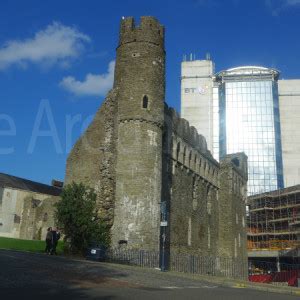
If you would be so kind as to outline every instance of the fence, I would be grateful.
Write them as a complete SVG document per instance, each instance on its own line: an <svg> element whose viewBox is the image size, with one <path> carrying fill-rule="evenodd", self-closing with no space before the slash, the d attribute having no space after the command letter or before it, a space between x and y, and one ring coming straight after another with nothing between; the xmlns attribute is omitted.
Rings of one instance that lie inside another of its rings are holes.
<svg viewBox="0 0 300 300"><path fill-rule="evenodd" d="M202 275L213 276L218 276L230 278L248 279L253 282L270 283L283 285L296 286L298 285L298 278L300 278L300 264L280 264L281 271L277 271L277 266L275 262L253 261L249 260L249 268L247 260L243 261L231 258L217 257L208 257L193 255L189 255L174 253L167 253L166 264L168 270L179 272ZM160 268L160 253L157 251L133 250L117 249L109 249L106 253L106 261L123 264L127 264L141 267L152 268Z"/></svg>
<svg viewBox="0 0 300 300"><path fill-rule="evenodd" d="M106 256L107 261L119 263L124 264L128 264L142 267L155 268L159 268L159 252L154 251L136 250L111 249L107 251Z"/></svg>
<svg viewBox="0 0 300 300"><path fill-rule="evenodd" d="M171 253L167 254L166 265L168 270L187 273L203 275L218 276L245 279L248 277L248 268L247 261L241 261L229 258L215 257L207 257ZM109 249L106 255L107 261L144 267L155 268L160 268L160 253L155 251L133 250Z"/></svg>
<svg viewBox="0 0 300 300"><path fill-rule="evenodd" d="M203 275L220 276L225 277L245 279L248 277L248 267L247 260L243 261L235 259L230 258L218 257L206 257L191 255L171 254L170 259L170 270L180 272L196 274Z"/></svg>

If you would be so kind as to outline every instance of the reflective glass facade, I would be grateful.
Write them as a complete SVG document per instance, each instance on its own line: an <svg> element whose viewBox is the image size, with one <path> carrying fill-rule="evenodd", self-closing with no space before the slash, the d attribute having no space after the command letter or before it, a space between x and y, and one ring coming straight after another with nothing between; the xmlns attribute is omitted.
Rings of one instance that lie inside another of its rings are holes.
<svg viewBox="0 0 300 300"><path fill-rule="evenodd" d="M248 157L248 194L251 195L277 189L283 187L282 161L278 101L278 92L277 79L279 74L276 70L256 67L241 67L218 73L216 78L219 83L218 95L214 95L213 104L214 110L219 110L219 122L214 124L220 128L214 130L215 134L214 155L219 154L220 158L229 153L241 152L245 152ZM219 98L218 107L215 99ZM217 143L217 138L219 138L219 150Z"/></svg>

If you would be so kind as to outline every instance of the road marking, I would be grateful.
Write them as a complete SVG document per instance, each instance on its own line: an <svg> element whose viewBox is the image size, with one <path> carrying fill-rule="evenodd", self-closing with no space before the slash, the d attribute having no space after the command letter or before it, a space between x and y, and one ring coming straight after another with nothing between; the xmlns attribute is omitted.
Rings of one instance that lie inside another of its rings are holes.
<svg viewBox="0 0 300 300"><path fill-rule="evenodd" d="M182 287L174 286L169 286L163 287L161 288L168 289L196 289L209 288L207 289L217 288L217 286L212 286L205 285L201 286L180 286Z"/></svg>
<svg viewBox="0 0 300 300"><path fill-rule="evenodd" d="M246 288L246 285L244 284L237 284L232 287L234 288Z"/></svg>
<svg viewBox="0 0 300 300"><path fill-rule="evenodd" d="M210 286L205 285L201 287L205 288L217 288L217 286L211 286Z"/></svg>

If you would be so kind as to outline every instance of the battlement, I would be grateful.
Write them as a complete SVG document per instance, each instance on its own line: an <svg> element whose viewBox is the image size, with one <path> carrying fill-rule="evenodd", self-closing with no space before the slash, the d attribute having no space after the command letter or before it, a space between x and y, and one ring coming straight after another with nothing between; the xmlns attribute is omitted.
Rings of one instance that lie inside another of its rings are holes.
<svg viewBox="0 0 300 300"><path fill-rule="evenodd" d="M164 27L160 24L156 18L148 16L142 16L140 20L140 24L137 26L135 25L135 21L133 17L126 17L121 20L119 46L123 44L135 42L146 42L156 44L164 47Z"/></svg>
<svg viewBox="0 0 300 300"><path fill-rule="evenodd" d="M205 137L197 132L197 130L194 126L190 126L188 121L185 119L180 117L174 108L170 107L165 103L165 114L172 123L172 127L175 133L179 136L187 143L196 150L205 156L215 164L217 165L218 163L212 156L210 152L207 147L207 143Z"/></svg>
<svg viewBox="0 0 300 300"><path fill-rule="evenodd" d="M239 153L227 154L222 160L222 162L231 164L231 165L235 171L236 172L243 178L246 180L248 180L248 165L247 163L248 159L247 155L243 152L237 152Z"/></svg>
<svg viewBox="0 0 300 300"><path fill-rule="evenodd" d="M172 160L176 162L176 165L180 166L188 172L192 172L198 175L203 179L214 186L218 188L218 180L219 164L212 156L210 152L207 148L206 138L198 133L195 127L189 125L188 121L180 117L174 109L168 107L165 102L165 130L169 132L166 136L165 146L164 150L167 155L172 158Z"/></svg>

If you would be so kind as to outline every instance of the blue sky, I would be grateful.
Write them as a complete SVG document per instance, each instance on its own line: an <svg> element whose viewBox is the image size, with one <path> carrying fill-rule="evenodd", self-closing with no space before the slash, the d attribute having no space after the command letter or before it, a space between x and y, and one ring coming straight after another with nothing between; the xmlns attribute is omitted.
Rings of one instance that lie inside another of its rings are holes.
<svg viewBox="0 0 300 300"><path fill-rule="evenodd" d="M142 15L154 15L166 27L167 79L166 102L180 111L180 64L184 54L195 53L197 59L203 59L208 51L216 65L216 71L240 65L261 65L280 69L283 79L300 78L300 0L187 0L183 1L155 0L148 1L124 0L99 1L95 0L78 1L64 1L2 0L0 6L0 156L0 171L33 180L48 183L54 178L63 180L68 152L102 102L113 81L113 69L118 36L119 23L122 16L133 16L137 19Z"/></svg>

